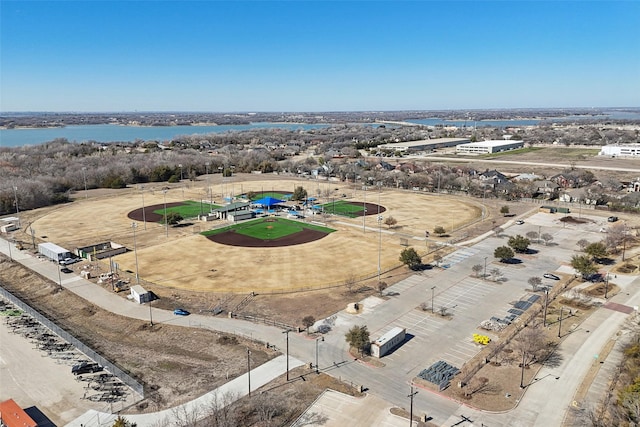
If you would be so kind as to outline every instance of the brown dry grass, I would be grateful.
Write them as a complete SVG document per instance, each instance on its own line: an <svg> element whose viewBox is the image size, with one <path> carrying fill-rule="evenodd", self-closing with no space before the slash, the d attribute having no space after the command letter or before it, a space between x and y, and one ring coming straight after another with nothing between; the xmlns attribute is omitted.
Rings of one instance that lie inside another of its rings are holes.
<svg viewBox="0 0 640 427"><path fill-rule="evenodd" d="M318 241L296 246L273 248L240 248L216 244L196 233L219 224L197 222L190 226L170 229L168 239L163 227L156 223L138 224L136 235L138 269L143 281L166 287L208 292L268 293L324 287L340 284L351 274L361 278L377 274L379 254L382 271L386 271L399 265L398 255L402 248L400 237L408 238L410 245L424 248L424 231L439 225L448 230L461 227L480 216L480 208L474 200L386 190L379 193L369 191L368 200L378 202L387 208L384 216L392 216L398 220L398 226L391 230L384 228L380 234L375 215L353 219L338 217L329 218L327 225L337 231ZM134 248L133 234L127 213L141 206L140 193L132 190L115 196L82 200L60 207L42 210L42 215L36 217L32 225L40 238L70 249L89 244L110 240ZM286 190L305 183L311 193L314 189L309 182L283 181L236 182L235 186L245 192L265 189ZM202 198L205 192L204 183L193 183L184 193L181 188L170 189L166 196L167 202ZM330 188L334 196L345 194L356 202L365 196L342 184L321 184ZM135 271L135 255L133 251L113 258L123 270ZM161 191L151 190L145 197L145 205L162 204L165 198ZM318 215L307 220L325 220Z"/></svg>

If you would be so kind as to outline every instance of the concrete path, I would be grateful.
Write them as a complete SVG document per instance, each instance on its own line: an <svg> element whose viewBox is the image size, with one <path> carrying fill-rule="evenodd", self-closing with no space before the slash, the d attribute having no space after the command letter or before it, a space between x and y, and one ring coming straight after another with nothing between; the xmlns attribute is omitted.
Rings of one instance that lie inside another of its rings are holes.
<svg viewBox="0 0 640 427"><path fill-rule="evenodd" d="M286 356L282 355L256 368L251 370L250 374L245 374L196 399L173 408L147 414L127 415L122 416L139 427L162 425L166 421L175 421L176 414L186 416L191 420L204 418L207 414L207 409L223 400L225 404L229 404L247 395L249 391L249 377L252 391L268 383L277 377L286 373ZM95 426L112 426L117 414L103 413L92 409L65 426L70 427ZM300 366L304 363L290 356L289 361L290 369Z"/></svg>

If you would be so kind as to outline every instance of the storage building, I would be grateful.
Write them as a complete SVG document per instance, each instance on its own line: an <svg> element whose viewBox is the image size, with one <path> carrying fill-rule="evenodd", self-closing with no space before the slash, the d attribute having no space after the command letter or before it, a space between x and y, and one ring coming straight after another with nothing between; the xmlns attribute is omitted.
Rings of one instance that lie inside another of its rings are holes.
<svg viewBox="0 0 640 427"><path fill-rule="evenodd" d="M437 149L452 147L462 144L468 143L471 140L464 138L434 138L436 139L431 139L382 144L377 146L377 150L385 150L406 152L407 151L419 151L430 152Z"/></svg>
<svg viewBox="0 0 640 427"><path fill-rule="evenodd" d="M152 300L152 294L139 285L135 285L130 288L131 297L140 304L148 302Z"/></svg>
<svg viewBox="0 0 640 427"><path fill-rule="evenodd" d="M600 156L621 157L636 157L640 156L640 144L629 144L619 145L606 145L601 147L599 154Z"/></svg>
<svg viewBox="0 0 640 427"><path fill-rule="evenodd" d="M463 144L456 146L456 154L488 154L512 150L525 147L523 141L499 140L490 140L486 141Z"/></svg>
<svg viewBox="0 0 640 427"><path fill-rule="evenodd" d="M371 348L371 352L372 356L380 358L382 357L404 341L406 333L406 329L398 327L396 327L389 331L372 343Z"/></svg>
<svg viewBox="0 0 640 427"><path fill-rule="evenodd" d="M0 425L8 427L37 427L38 425L13 399L9 399L0 403Z"/></svg>
<svg viewBox="0 0 640 427"><path fill-rule="evenodd" d="M59 262L67 258L73 257L72 256L71 252L66 249L52 243L47 242L38 244L38 252L49 259L56 262Z"/></svg>

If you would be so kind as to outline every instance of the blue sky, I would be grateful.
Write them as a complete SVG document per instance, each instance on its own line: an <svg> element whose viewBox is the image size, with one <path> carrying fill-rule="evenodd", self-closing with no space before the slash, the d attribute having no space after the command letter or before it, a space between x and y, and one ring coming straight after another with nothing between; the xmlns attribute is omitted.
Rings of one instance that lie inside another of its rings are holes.
<svg viewBox="0 0 640 427"><path fill-rule="evenodd" d="M52 2L0 0L0 111L316 111L640 106L640 1L447 1L320 1L249 2L197 1L56 1Z"/></svg>

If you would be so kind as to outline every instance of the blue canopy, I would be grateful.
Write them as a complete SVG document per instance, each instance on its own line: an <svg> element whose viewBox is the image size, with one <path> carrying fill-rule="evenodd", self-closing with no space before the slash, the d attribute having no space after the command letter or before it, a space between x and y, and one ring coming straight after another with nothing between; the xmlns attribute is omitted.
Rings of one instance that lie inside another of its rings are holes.
<svg viewBox="0 0 640 427"><path fill-rule="evenodd" d="M282 200L270 197L264 197L266 198L259 199L252 202L251 203L269 207L285 202Z"/></svg>

